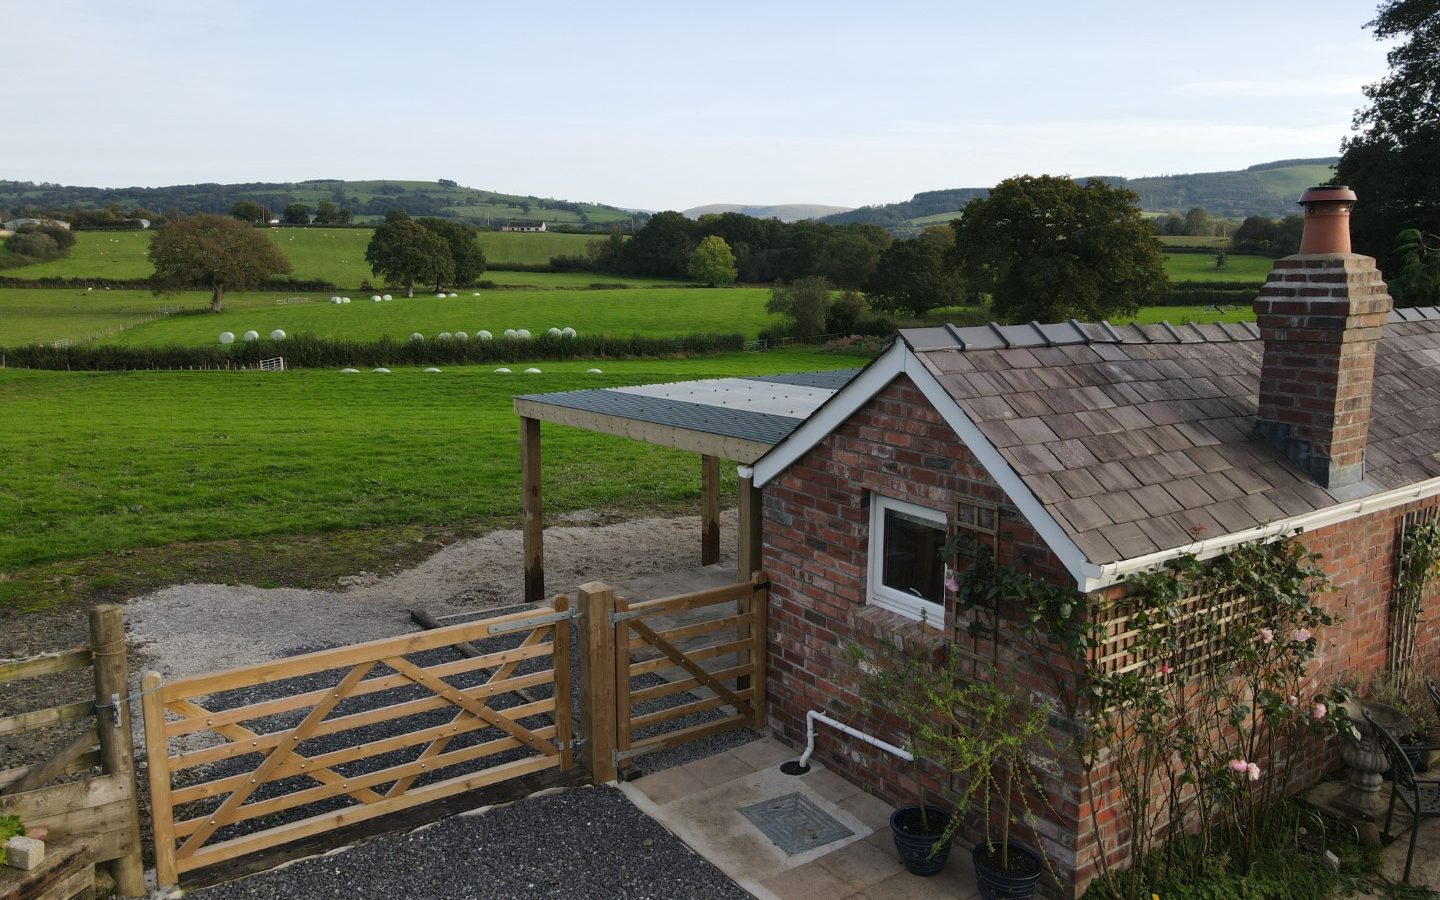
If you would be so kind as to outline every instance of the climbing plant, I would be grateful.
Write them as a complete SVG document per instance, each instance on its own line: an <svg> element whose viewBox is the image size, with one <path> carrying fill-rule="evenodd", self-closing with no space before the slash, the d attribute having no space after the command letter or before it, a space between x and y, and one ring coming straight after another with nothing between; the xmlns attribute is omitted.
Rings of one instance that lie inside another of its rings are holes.
<svg viewBox="0 0 1440 900"><path fill-rule="evenodd" d="M1414 678L1415 656L1420 607L1426 588L1440 571L1440 523L1433 519L1409 522L1402 528L1395 581L1392 591L1391 614L1390 672L1396 688L1402 691L1409 688Z"/></svg>

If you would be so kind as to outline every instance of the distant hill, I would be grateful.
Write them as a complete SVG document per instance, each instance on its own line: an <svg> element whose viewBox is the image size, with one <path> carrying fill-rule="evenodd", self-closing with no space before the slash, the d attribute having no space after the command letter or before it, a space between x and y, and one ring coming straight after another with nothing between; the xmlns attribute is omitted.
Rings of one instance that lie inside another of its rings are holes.
<svg viewBox="0 0 1440 900"><path fill-rule="evenodd" d="M607 226L632 222L633 212L613 206L507 194L461 186L452 181L429 182L384 180L372 181L350 181L319 179L293 183L200 184L150 188L98 188L0 180L0 211L33 207L56 211L80 208L104 208L114 203L125 208L137 206L161 213L174 209L187 213L203 212L224 213L237 201L250 200L268 208L277 218L286 205L299 202L313 207L324 200L353 211L357 223L377 220L391 209L402 208L414 216L451 217L482 225L502 224L512 218L539 219L552 226Z"/></svg>
<svg viewBox="0 0 1440 900"><path fill-rule="evenodd" d="M1204 207L1210 214L1237 218L1251 215L1284 216L1296 212L1295 202L1305 188L1329 180L1338 157L1281 160L1234 171L1145 177L1131 179L1119 176L1096 176L1109 183L1126 187L1139 195L1142 211L1183 213L1194 206ZM879 224L901 234L933 224L944 223L958 216L966 201L988 195L989 188L959 188L918 193L908 201L860 208L822 218L832 224L851 223Z"/></svg>
<svg viewBox="0 0 1440 900"><path fill-rule="evenodd" d="M697 219L703 215L734 212L758 218L774 218L784 222L814 219L850 211L852 207L834 206L814 204L748 205L736 204L712 204L684 210L682 214L691 219Z"/></svg>

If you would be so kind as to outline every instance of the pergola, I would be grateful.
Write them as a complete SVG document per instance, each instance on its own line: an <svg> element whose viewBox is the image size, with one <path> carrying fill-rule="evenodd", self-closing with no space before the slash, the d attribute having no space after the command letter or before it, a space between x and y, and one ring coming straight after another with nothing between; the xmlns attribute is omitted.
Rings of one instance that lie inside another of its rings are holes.
<svg viewBox="0 0 1440 900"><path fill-rule="evenodd" d="M753 487L751 465L802 423L859 370L847 369L771 376L714 379L516 396L513 401L520 423L525 591L527 601L536 602L545 598L540 421L615 435L700 454L702 490L701 566L719 561L720 462L726 460L738 464L739 543L736 574L744 581L759 567L760 539L759 491Z"/></svg>

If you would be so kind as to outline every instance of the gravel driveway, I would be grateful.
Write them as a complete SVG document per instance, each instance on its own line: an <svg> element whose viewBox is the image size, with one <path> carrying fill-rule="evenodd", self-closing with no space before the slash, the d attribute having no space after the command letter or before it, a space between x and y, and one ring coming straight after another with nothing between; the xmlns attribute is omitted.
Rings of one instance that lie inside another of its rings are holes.
<svg viewBox="0 0 1440 900"><path fill-rule="evenodd" d="M584 897L637 899L687 897L746 900L750 895L631 803L614 787L574 789L521 801L506 807L451 818L414 832L372 839L344 852L308 859L232 882L186 894L204 900L240 900L244 898L399 898L403 900L470 900L474 898Z"/></svg>

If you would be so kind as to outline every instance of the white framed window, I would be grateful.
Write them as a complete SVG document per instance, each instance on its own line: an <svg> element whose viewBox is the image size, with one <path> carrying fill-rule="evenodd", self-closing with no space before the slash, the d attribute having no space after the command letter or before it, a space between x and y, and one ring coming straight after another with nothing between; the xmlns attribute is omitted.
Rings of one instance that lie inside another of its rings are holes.
<svg viewBox="0 0 1440 900"><path fill-rule="evenodd" d="M938 626L944 623L944 581L948 573L941 552L946 543L947 523L946 513L910 502L872 494L871 502L868 571L868 595L870 603L916 620L923 618Z"/></svg>

